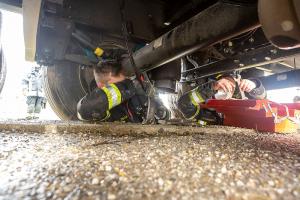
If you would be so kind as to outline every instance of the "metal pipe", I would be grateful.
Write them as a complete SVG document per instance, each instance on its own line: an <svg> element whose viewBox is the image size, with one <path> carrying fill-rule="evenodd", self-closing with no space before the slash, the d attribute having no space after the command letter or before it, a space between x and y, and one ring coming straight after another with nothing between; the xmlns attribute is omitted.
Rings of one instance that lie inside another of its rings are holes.
<svg viewBox="0 0 300 200"><path fill-rule="evenodd" d="M133 58L136 65L142 72L150 70L172 61L176 59L200 49L207 47L258 27L260 26L258 19L257 8L256 3L252 6L240 6L219 2L208 8L172 30L168 32L144 47L133 54ZM123 64L124 68L128 75L134 75L129 59L124 59Z"/></svg>
<svg viewBox="0 0 300 200"><path fill-rule="evenodd" d="M183 72L187 70L186 59L185 58L181 58L181 74L180 82L185 82L186 81L186 77L182 72Z"/></svg>

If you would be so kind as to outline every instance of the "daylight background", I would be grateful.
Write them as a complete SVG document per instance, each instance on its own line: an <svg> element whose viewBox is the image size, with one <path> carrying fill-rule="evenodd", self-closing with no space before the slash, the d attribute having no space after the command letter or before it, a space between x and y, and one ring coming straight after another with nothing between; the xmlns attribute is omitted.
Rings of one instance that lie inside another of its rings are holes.
<svg viewBox="0 0 300 200"><path fill-rule="evenodd" d="M7 74L5 83L1 94L0 95L0 119L21 119L27 117L27 110L26 97L22 93L22 81L27 75L30 71L30 68L35 65L35 63L25 62L25 51L23 33L23 23L21 14L12 13L7 11L2 11L3 15L2 28L2 44L5 57L7 65ZM40 113L40 119L59 119L52 110L49 104L47 104L47 108Z"/></svg>
<svg viewBox="0 0 300 200"><path fill-rule="evenodd" d="M30 63L25 61L25 56L23 32L23 28L22 15L6 11L2 11L3 15L2 37L2 41L3 49L5 54L7 65L7 75L3 90L0 96L0 119L21 119L26 117L27 115L26 111L27 107L26 102L26 97L22 93L22 79L25 78L31 67L35 65L35 63ZM291 103L295 95L300 95L300 90L297 91L296 88L283 89L285 90L269 91L268 94L268 98L273 101L281 103ZM50 120L51 119L58 119L58 118L51 109L48 103L46 110L43 110L40 115L40 119Z"/></svg>

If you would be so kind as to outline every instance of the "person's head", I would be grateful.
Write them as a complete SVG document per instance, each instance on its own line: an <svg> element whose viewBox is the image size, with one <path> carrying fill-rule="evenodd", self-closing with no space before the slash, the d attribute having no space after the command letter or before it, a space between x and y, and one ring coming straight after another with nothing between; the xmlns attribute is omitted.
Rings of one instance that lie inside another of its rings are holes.
<svg viewBox="0 0 300 200"><path fill-rule="evenodd" d="M300 103L300 96L295 96L293 100L294 103Z"/></svg>
<svg viewBox="0 0 300 200"><path fill-rule="evenodd" d="M119 82L125 79L125 76L124 76L122 67L120 62L115 61L104 61L94 67L94 75L97 86L101 88L102 87L106 85L106 84Z"/></svg>
<svg viewBox="0 0 300 200"><path fill-rule="evenodd" d="M40 67L36 65L36 67L35 65L32 69L32 72L38 72L40 69Z"/></svg>

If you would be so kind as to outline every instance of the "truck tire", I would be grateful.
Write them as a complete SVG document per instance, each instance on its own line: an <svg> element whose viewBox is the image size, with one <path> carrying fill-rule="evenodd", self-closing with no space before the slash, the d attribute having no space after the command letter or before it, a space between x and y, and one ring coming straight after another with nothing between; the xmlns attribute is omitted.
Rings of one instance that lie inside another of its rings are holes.
<svg viewBox="0 0 300 200"><path fill-rule="evenodd" d="M5 82L7 70L6 67L6 63L3 50L2 45L1 37L2 33L2 12L0 12L0 94L2 90Z"/></svg>
<svg viewBox="0 0 300 200"><path fill-rule="evenodd" d="M4 86L5 81L6 77L7 70L6 68L6 64L3 51L1 47L0 51L0 55L1 53L0 58L0 93L1 93Z"/></svg>
<svg viewBox="0 0 300 200"><path fill-rule="evenodd" d="M91 78L91 74L77 64L65 61L49 67L44 67L44 89L46 97L50 105L59 118L63 120L78 120L77 115L77 104L80 99L87 93L89 86L86 77Z"/></svg>

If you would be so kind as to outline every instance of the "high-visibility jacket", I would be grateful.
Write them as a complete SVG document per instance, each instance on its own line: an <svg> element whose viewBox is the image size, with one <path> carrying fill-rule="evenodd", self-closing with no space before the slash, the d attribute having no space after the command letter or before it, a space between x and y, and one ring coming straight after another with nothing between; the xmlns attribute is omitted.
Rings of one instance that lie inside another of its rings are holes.
<svg viewBox="0 0 300 200"><path fill-rule="evenodd" d="M142 122L143 118L145 114L143 109L147 103L147 97L144 95L138 93L135 86L131 80L126 79L126 80L117 83L109 84L102 88L97 88L95 89L80 100L77 106L78 118L82 120L95 121L115 121L138 122Z"/></svg>

